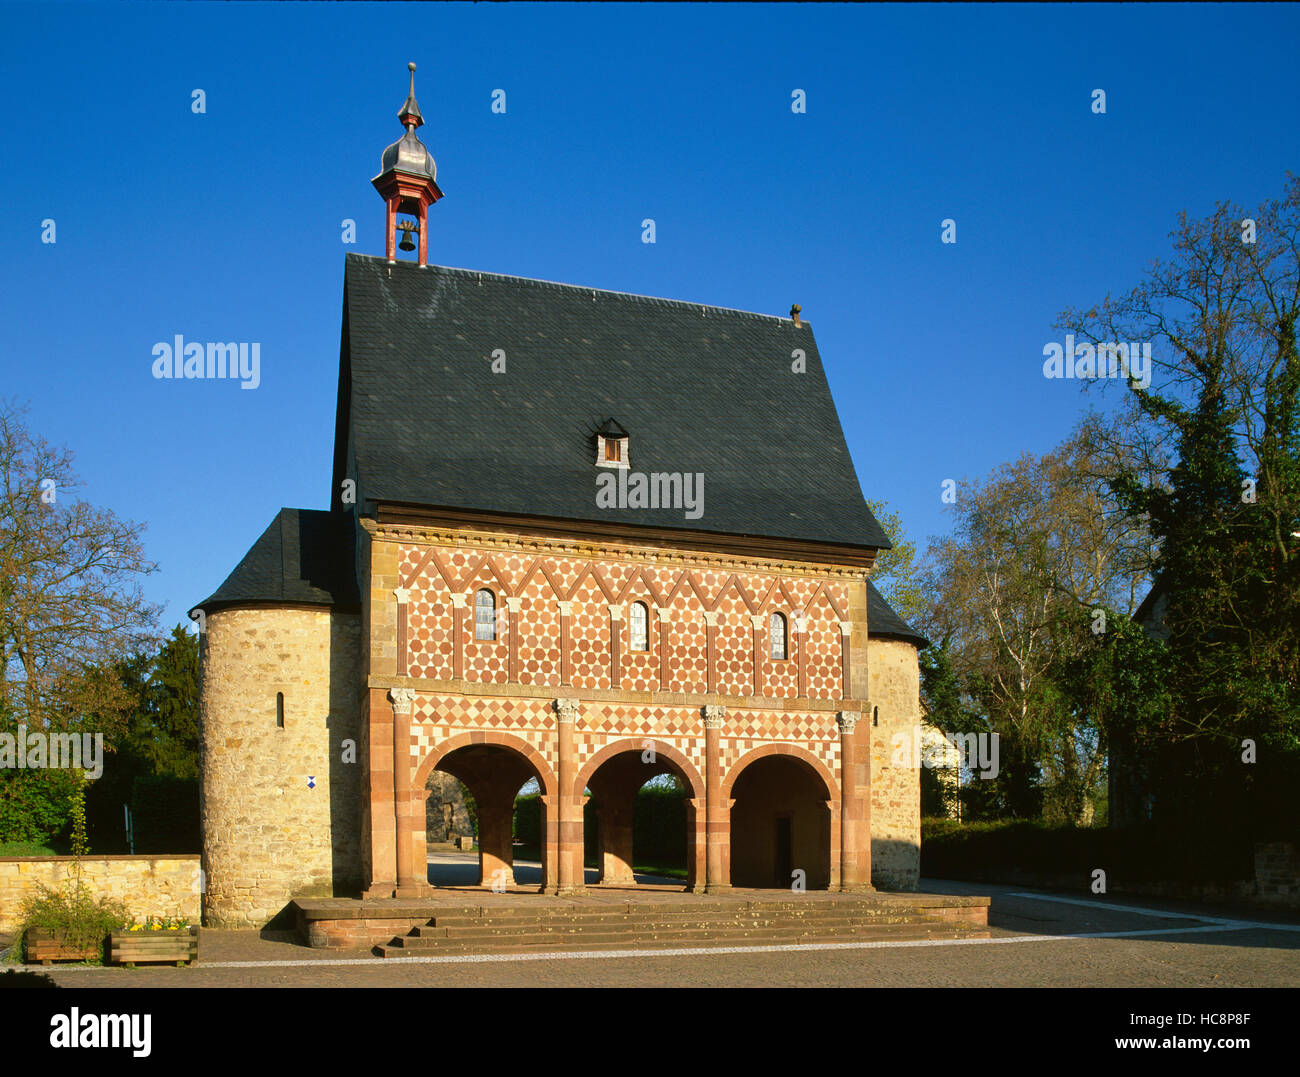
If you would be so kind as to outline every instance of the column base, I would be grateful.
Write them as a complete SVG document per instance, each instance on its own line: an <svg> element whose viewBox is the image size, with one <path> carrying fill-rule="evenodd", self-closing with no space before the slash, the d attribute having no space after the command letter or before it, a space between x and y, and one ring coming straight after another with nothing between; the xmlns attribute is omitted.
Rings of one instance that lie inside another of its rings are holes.
<svg viewBox="0 0 1300 1077"><path fill-rule="evenodd" d="M729 884L707 884L702 892L709 894L723 894L732 892L732 886Z"/></svg>
<svg viewBox="0 0 1300 1077"><path fill-rule="evenodd" d="M839 892L845 893L872 893L876 892L875 888L870 884L863 883L854 884L840 885Z"/></svg>
<svg viewBox="0 0 1300 1077"><path fill-rule="evenodd" d="M377 899L387 899L392 898L398 884L394 881L377 881L362 892L362 900Z"/></svg>
<svg viewBox="0 0 1300 1077"><path fill-rule="evenodd" d="M432 895L434 888L427 884L412 884L399 886L395 888L392 896L398 899L409 899L427 897Z"/></svg>
<svg viewBox="0 0 1300 1077"><path fill-rule="evenodd" d="M686 892L698 894L703 894L707 893L707 887L703 884L695 884L685 887Z"/></svg>
<svg viewBox="0 0 1300 1077"><path fill-rule="evenodd" d="M585 886L558 887L553 893L557 896L573 896L586 894L587 890Z"/></svg>

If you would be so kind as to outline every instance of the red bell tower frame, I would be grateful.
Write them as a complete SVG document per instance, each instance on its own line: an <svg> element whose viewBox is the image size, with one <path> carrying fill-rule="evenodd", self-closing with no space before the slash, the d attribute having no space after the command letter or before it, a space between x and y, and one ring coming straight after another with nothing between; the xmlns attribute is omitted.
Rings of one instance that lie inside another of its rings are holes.
<svg viewBox="0 0 1300 1077"><path fill-rule="evenodd" d="M427 210L444 195L436 183L436 162L416 134L416 129L424 123L414 93L414 73L417 65L413 62L408 64L411 82L407 101L398 116L407 132L384 151L381 162L384 170L371 182L386 202L386 258L391 264L397 261L397 233L415 230L418 234L417 265L422 268L428 264ZM415 227L398 227L398 214L405 214L415 218Z"/></svg>

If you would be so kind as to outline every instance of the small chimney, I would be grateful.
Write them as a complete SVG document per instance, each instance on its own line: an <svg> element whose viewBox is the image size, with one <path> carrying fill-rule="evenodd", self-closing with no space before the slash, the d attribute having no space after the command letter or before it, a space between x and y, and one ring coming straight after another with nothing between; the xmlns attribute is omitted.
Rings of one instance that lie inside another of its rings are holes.
<svg viewBox="0 0 1300 1077"><path fill-rule="evenodd" d="M796 328L800 328L802 325L800 315L802 308L798 303L791 306L790 315Z"/></svg>

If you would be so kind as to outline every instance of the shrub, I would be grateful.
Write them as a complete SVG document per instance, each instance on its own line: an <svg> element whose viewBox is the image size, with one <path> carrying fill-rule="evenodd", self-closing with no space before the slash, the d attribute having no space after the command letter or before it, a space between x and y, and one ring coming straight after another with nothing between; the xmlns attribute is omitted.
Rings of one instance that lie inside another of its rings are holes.
<svg viewBox="0 0 1300 1077"><path fill-rule="evenodd" d="M109 933L127 926L131 916L124 904L105 897L95 898L85 886L75 885L60 891L41 886L38 894L24 901L16 942L21 942L31 928L39 928L63 939L66 944L79 948L87 948L100 944ZM14 953L18 952L19 946L15 944Z"/></svg>

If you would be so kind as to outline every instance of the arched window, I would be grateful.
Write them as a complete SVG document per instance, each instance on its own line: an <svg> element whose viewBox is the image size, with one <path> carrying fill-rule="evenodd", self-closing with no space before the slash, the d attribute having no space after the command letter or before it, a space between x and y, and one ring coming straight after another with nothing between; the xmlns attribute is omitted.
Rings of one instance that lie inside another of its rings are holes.
<svg viewBox="0 0 1300 1077"><path fill-rule="evenodd" d="M496 639L495 597L489 589L481 589L476 592L475 601L475 639L491 641Z"/></svg>
<svg viewBox="0 0 1300 1077"><path fill-rule="evenodd" d="M774 660L783 660L787 658L787 621L785 615L779 612L772 612L770 619L770 657Z"/></svg>
<svg viewBox="0 0 1300 1077"><path fill-rule="evenodd" d="M636 602L631 605L629 619L630 649L634 651L648 651L648 611L646 605L641 602Z"/></svg>

